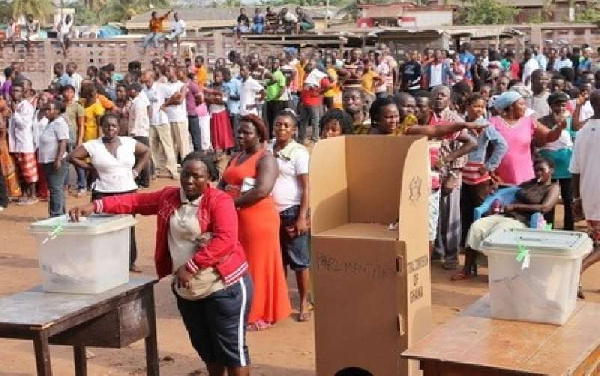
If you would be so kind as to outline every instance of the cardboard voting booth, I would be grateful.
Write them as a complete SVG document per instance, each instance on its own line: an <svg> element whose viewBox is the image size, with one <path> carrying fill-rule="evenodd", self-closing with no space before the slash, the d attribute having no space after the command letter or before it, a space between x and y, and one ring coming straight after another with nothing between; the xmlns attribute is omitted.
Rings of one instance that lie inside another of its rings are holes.
<svg viewBox="0 0 600 376"><path fill-rule="evenodd" d="M311 208L313 272L315 302L316 358L317 374L330 376L347 367L359 367L377 375L420 375L417 362L402 359L400 354L430 331L431 321L431 285L428 243L428 207L429 187L427 139L415 137L352 136L323 140L316 144L311 157L310 204ZM390 230L389 225L399 219L398 229Z"/></svg>

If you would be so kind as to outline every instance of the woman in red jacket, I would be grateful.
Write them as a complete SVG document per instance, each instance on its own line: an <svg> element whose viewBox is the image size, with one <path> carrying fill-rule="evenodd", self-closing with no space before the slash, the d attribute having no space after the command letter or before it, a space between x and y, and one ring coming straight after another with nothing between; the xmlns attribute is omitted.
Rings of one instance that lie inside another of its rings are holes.
<svg viewBox="0 0 600 376"><path fill-rule="evenodd" d="M155 264L159 278L173 274L173 287L177 300L177 304L193 346L206 364L210 375L224 375L226 369L229 375L249 375L249 357L245 337L245 332L252 295L252 283L247 272L248 266L243 249L238 239L238 223L236 210L232 199L225 193L209 186L209 172L201 153L190 153L184 160L180 177L181 188L169 187L150 193L134 193L125 195L105 197L90 204L72 209L69 213L72 220L77 221L80 217L94 213L157 215Z"/></svg>

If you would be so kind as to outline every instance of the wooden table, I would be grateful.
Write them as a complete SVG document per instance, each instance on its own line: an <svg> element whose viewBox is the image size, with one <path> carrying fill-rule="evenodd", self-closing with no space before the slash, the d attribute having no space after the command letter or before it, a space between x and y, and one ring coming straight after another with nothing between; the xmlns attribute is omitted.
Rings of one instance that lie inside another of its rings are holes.
<svg viewBox="0 0 600 376"><path fill-rule="evenodd" d="M100 294L88 295L53 293L46 293L39 286L28 291L0 298L0 338L9 338L33 340L38 376L52 376L49 344L66 345L74 346L75 376L87 376L86 346L108 348L122 348L145 338L147 370L147 375L159 376L158 355L156 333L156 319L153 286L158 280L146 277L133 277L130 282Z"/></svg>
<svg viewBox="0 0 600 376"><path fill-rule="evenodd" d="M489 298L485 296L479 300L462 313L438 328L404 352L402 356L419 361L425 376L469 376L542 375L600 375L600 304L580 302L568 322L563 326L494 319L490 318Z"/></svg>

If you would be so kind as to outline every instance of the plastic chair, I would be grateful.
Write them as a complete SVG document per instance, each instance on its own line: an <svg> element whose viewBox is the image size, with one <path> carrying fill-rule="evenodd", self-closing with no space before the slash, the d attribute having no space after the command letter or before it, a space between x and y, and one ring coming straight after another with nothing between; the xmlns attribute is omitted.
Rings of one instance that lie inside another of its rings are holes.
<svg viewBox="0 0 600 376"><path fill-rule="evenodd" d="M499 200L502 205L507 205L513 203L516 199L516 194L521 188L517 186L511 187L503 188L498 190L493 194L487 197L482 204L478 207L474 209L474 221L479 219L486 215L490 210L495 200ZM533 229L538 228L538 224L543 222L543 216L541 212L535 212L531 216L529 227Z"/></svg>

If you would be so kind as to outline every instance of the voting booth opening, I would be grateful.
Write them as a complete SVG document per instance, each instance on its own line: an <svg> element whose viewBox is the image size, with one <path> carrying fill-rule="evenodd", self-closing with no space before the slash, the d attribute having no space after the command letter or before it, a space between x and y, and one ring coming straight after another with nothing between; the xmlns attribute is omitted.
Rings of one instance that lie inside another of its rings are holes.
<svg viewBox="0 0 600 376"><path fill-rule="evenodd" d="M420 375L416 362L400 358L401 353L429 332L431 325L431 284L428 242L428 147L426 138L411 137L353 136L328 139L316 143L311 160L310 204L311 210L314 295L317 308L315 315L316 366L318 375L330 375L349 367L361 368L375 375ZM389 226L398 221L398 226Z"/></svg>

